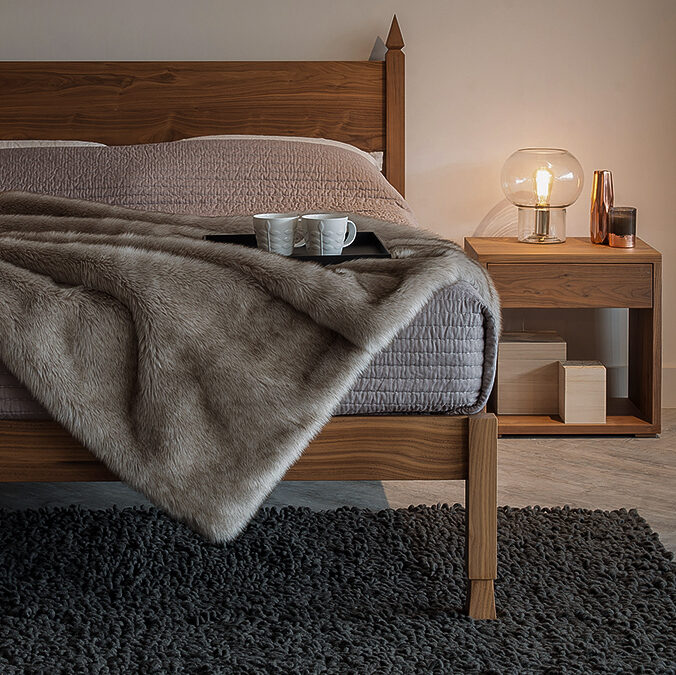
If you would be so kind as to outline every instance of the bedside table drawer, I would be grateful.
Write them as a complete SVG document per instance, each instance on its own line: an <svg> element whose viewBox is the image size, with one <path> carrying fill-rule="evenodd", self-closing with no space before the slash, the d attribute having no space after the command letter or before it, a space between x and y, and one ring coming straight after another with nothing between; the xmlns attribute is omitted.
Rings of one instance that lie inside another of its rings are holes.
<svg viewBox="0 0 676 675"><path fill-rule="evenodd" d="M500 295L503 307L538 307L542 308L603 307L648 308L653 306L652 263L608 264L525 263L521 264L489 263L487 268Z"/></svg>

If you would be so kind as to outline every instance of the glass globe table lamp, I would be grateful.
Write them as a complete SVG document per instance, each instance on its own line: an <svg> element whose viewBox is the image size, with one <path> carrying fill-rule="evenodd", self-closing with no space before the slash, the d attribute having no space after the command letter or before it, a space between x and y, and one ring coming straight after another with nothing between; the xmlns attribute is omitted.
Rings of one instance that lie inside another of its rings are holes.
<svg viewBox="0 0 676 675"><path fill-rule="evenodd" d="M508 158L503 167L501 175L502 188L508 200L518 207L518 240L522 242L543 244L564 242L566 238L565 223L566 207L570 206L579 197L583 184L583 170L577 159L566 150L550 148L524 148L516 151Z"/></svg>

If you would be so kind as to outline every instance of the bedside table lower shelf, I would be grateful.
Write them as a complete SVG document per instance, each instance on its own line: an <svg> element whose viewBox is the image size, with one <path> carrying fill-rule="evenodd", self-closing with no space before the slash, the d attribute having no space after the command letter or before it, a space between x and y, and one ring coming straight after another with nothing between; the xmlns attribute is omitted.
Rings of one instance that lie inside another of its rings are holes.
<svg viewBox="0 0 676 675"><path fill-rule="evenodd" d="M536 415L498 415L498 436L513 435L582 435L586 434L601 435L622 435L655 436L660 432L655 426L641 417L640 412L630 400L625 398L610 399L607 404L607 420L605 424L565 424L559 416Z"/></svg>

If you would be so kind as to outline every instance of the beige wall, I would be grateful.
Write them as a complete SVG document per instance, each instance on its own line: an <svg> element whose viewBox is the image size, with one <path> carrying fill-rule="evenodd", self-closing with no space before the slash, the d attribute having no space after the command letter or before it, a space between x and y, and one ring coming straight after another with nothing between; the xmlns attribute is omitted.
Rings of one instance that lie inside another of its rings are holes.
<svg viewBox="0 0 676 675"><path fill-rule="evenodd" d="M586 235L590 177L595 168L613 170L618 203L637 206L639 234L665 255L665 302L664 325L665 404L676 405L676 318L671 301L676 291L676 203L676 111L676 0L421 0L409 2L378 0L252 0L244 1L188 0L0 0L0 59L18 60L79 59L366 59L377 33L384 37L393 11L397 11L407 47L408 198L422 223L458 241L480 228L488 234L511 224L513 213L503 202L499 182L500 165L513 150L523 146L550 145L568 148L579 158L587 175L581 200L569 210L569 235Z"/></svg>

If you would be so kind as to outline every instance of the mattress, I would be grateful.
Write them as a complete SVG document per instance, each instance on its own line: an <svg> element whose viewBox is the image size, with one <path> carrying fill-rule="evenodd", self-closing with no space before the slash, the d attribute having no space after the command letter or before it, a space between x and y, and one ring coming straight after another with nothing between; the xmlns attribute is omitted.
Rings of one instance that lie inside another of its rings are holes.
<svg viewBox="0 0 676 675"><path fill-rule="evenodd" d="M386 348L376 355L336 410L337 415L420 413L472 414L484 406L493 382L496 357L496 328L470 284L458 283L440 290L405 329L400 332ZM0 361L0 419L31 420L50 419L49 415Z"/></svg>
<svg viewBox="0 0 676 675"><path fill-rule="evenodd" d="M317 209L359 214L417 227L410 208L367 158L341 148L313 143L234 139L230 142L221 140L95 148L48 148L3 150L0 154L0 189L24 190L111 203L136 209L215 216L275 211L311 212ZM440 290L391 344L376 355L335 412L340 415L415 413L472 414L483 407L492 386L496 359L499 316L486 308L478 293L469 283L461 282ZM45 419L49 416L0 362L0 419Z"/></svg>

